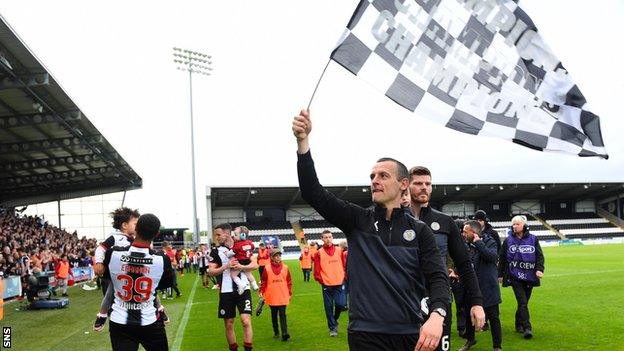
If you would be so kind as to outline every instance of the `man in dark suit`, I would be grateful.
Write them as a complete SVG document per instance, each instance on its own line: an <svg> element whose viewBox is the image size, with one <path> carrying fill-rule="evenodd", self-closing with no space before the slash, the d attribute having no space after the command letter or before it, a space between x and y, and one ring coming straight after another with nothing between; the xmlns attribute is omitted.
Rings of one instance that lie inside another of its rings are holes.
<svg viewBox="0 0 624 351"><path fill-rule="evenodd" d="M473 264L478 280L483 299L483 306L485 310L486 317L490 324L494 351L500 351L502 344L502 336L501 325L499 317L499 305L501 302L501 297L497 278L498 278L497 260L498 256L496 241L489 235L482 232L482 226L475 220L465 222L462 233L469 247L469 255ZM469 350L476 344L475 333L475 329L469 321L466 324L466 343L458 350L463 351Z"/></svg>

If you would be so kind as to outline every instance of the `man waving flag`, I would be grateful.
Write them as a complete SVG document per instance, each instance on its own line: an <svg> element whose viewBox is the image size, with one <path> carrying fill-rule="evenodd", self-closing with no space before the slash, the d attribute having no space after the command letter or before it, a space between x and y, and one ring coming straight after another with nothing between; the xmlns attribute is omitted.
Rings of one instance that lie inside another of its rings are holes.
<svg viewBox="0 0 624 351"><path fill-rule="evenodd" d="M362 0L358 5L339 44L332 53L331 58L354 74L368 82L398 104L421 116L431 119L448 127L468 134L500 137L534 149L560 151L586 156L608 157L602 139L599 118L589 110L586 100L563 66L543 41L532 21L514 0Z"/></svg>

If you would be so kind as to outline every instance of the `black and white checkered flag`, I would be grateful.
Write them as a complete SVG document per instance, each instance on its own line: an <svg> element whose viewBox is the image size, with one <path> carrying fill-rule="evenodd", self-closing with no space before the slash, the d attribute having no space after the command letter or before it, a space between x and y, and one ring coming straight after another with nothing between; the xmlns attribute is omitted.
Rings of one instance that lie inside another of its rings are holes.
<svg viewBox="0 0 624 351"><path fill-rule="evenodd" d="M598 117L587 109L586 100L559 61L543 41L532 21L514 0L362 0L358 5L339 44L330 57L351 72L384 92L387 97L418 115L442 123L447 127L469 134L494 136L510 140L533 149L561 151L586 156L608 157L605 151Z"/></svg>

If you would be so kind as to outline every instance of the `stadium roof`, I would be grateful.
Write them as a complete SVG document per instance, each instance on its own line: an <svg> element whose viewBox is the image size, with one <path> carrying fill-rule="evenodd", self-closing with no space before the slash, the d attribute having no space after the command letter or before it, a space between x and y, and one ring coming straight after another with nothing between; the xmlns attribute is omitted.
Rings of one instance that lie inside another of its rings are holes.
<svg viewBox="0 0 624 351"><path fill-rule="evenodd" d="M457 201L487 202L492 203L525 200L538 200L546 202L566 201L597 200L620 194L624 191L624 183L611 183L576 183L492 184L448 184L434 185L431 202L439 205ZM251 208L270 207L289 208L293 206L306 205L302 198L298 187L214 187L210 189L212 205L212 209L235 207ZM364 206L369 206L371 202L370 190L368 184L358 186L329 186L324 188L343 199Z"/></svg>
<svg viewBox="0 0 624 351"><path fill-rule="evenodd" d="M92 124L45 68L14 32L0 15L0 205L11 206L87 196L141 188L142 180L137 174Z"/></svg>

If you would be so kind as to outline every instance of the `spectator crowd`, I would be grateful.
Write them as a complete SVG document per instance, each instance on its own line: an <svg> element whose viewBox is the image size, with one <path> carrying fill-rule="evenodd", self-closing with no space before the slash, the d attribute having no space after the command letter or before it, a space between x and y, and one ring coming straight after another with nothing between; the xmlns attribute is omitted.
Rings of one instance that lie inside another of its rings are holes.
<svg viewBox="0 0 624 351"><path fill-rule="evenodd" d="M77 232L70 233L50 224L43 217L23 215L12 209L6 209L0 212L0 245L2 252L0 256L0 273L4 276L14 275L23 277L31 273L34 268L44 271L54 271L56 262L66 255L71 267L91 266L93 252L98 244L96 239L79 238Z"/></svg>

